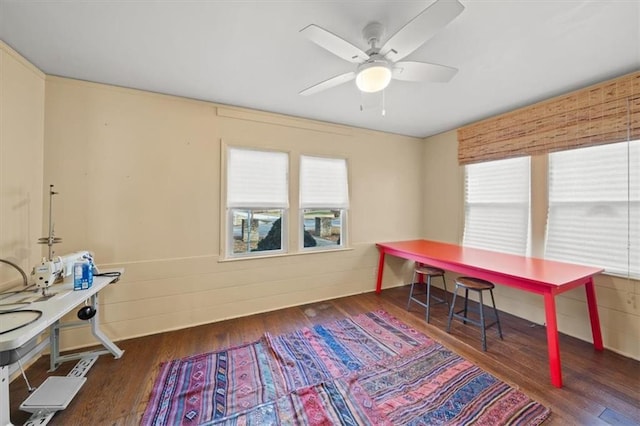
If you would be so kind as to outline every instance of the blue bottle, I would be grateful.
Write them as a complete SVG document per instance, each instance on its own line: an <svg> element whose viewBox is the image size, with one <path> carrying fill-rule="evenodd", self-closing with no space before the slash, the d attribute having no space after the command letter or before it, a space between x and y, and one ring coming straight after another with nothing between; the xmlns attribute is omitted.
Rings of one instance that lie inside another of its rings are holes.
<svg viewBox="0 0 640 426"><path fill-rule="evenodd" d="M87 289L91 287L93 282L93 272L91 264L89 261L80 261L74 263L74 290L83 290Z"/></svg>

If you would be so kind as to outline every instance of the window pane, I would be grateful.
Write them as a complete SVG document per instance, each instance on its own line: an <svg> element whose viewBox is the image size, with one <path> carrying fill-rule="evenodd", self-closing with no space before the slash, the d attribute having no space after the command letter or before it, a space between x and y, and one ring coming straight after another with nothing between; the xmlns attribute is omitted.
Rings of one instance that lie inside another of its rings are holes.
<svg viewBox="0 0 640 426"><path fill-rule="evenodd" d="M234 209L231 212L232 230L233 236L232 240L233 244L232 251L234 255L265 251L282 250L283 231L282 226L283 210Z"/></svg>
<svg viewBox="0 0 640 426"><path fill-rule="evenodd" d="M288 203L288 175L289 159L288 154L283 152L265 151L230 147L227 151L227 189L226 193L228 212L226 232L227 249L226 253L230 256L247 256L259 254L259 252L285 252L287 244L285 236L287 235L286 222Z"/></svg>
<svg viewBox="0 0 640 426"><path fill-rule="evenodd" d="M344 245L344 222L345 212L349 205L347 163L345 159L304 156L300 157L300 200L302 231L301 240L303 249L316 250L336 248Z"/></svg>
<svg viewBox="0 0 640 426"><path fill-rule="evenodd" d="M640 140L558 152L549 155L549 205L545 257L553 259L592 265L602 267L608 272L616 274L640 276Z"/></svg>
<svg viewBox="0 0 640 426"><path fill-rule="evenodd" d="M303 209L303 248L335 248L342 245L342 224L343 210L319 209Z"/></svg>
<svg viewBox="0 0 640 426"><path fill-rule="evenodd" d="M530 161L529 157L516 158L475 164L465 166L465 226L463 240L463 245L522 255L527 255L529 233Z"/></svg>

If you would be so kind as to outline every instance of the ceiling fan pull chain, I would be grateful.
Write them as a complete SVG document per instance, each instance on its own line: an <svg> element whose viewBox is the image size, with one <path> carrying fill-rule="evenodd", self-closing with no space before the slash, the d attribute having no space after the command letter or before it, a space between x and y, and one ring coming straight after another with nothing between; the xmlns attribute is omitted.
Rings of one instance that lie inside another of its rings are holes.
<svg viewBox="0 0 640 426"><path fill-rule="evenodd" d="M384 117L386 115L385 102L385 94L386 90L383 89L382 92L382 108L381 115Z"/></svg>

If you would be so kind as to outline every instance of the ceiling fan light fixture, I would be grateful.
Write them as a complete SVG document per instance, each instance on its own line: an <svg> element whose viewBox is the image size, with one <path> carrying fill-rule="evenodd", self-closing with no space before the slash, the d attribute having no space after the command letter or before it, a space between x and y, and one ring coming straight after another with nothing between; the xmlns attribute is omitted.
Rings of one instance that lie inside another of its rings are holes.
<svg viewBox="0 0 640 426"><path fill-rule="evenodd" d="M363 64L359 67L356 79L356 85L362 92L372 93L380 91L386 88L390 83L392 75L391 70L387 62L377 60L379 61L370 61Z"/></svg>

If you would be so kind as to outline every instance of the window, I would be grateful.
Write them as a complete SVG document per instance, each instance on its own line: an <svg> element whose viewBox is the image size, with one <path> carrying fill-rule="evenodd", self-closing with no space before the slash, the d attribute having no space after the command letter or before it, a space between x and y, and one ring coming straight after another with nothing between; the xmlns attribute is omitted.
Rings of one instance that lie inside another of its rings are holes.
<svg viewBox="0 0 640 426"><path fill-rule="evenodd" d="M465 166L465 225L462 245L522 255L528 254L529 229L530 171L530 157L516 158L472 164Z"/></svg>
<svg viewBox="0 0 640 426"><path fill-rule="evenodd" d="M265 251L274 252L286 252L285 246L288 202L288 157L287 153L234 148L228 148L227 154L227 252L231 257L255 255Z"/></svg>
<svg viewBox="0 0 640 426"><path fill-rule="evenodd" d="M549 202L545 257L553 259L603 267L609 273L640 277L640 170L640 140L571 150L549 154Z"/></svg>
<svg viewBox="0 0 640 426"><path fill-rule="evenodd" d="M329 249L343 246L345 241L344 236L344 226L347 210L349 206L347 169L346 159L341 159L301 156L300 161L300 209L302 234L300 240L303 249Z"/></svg>

